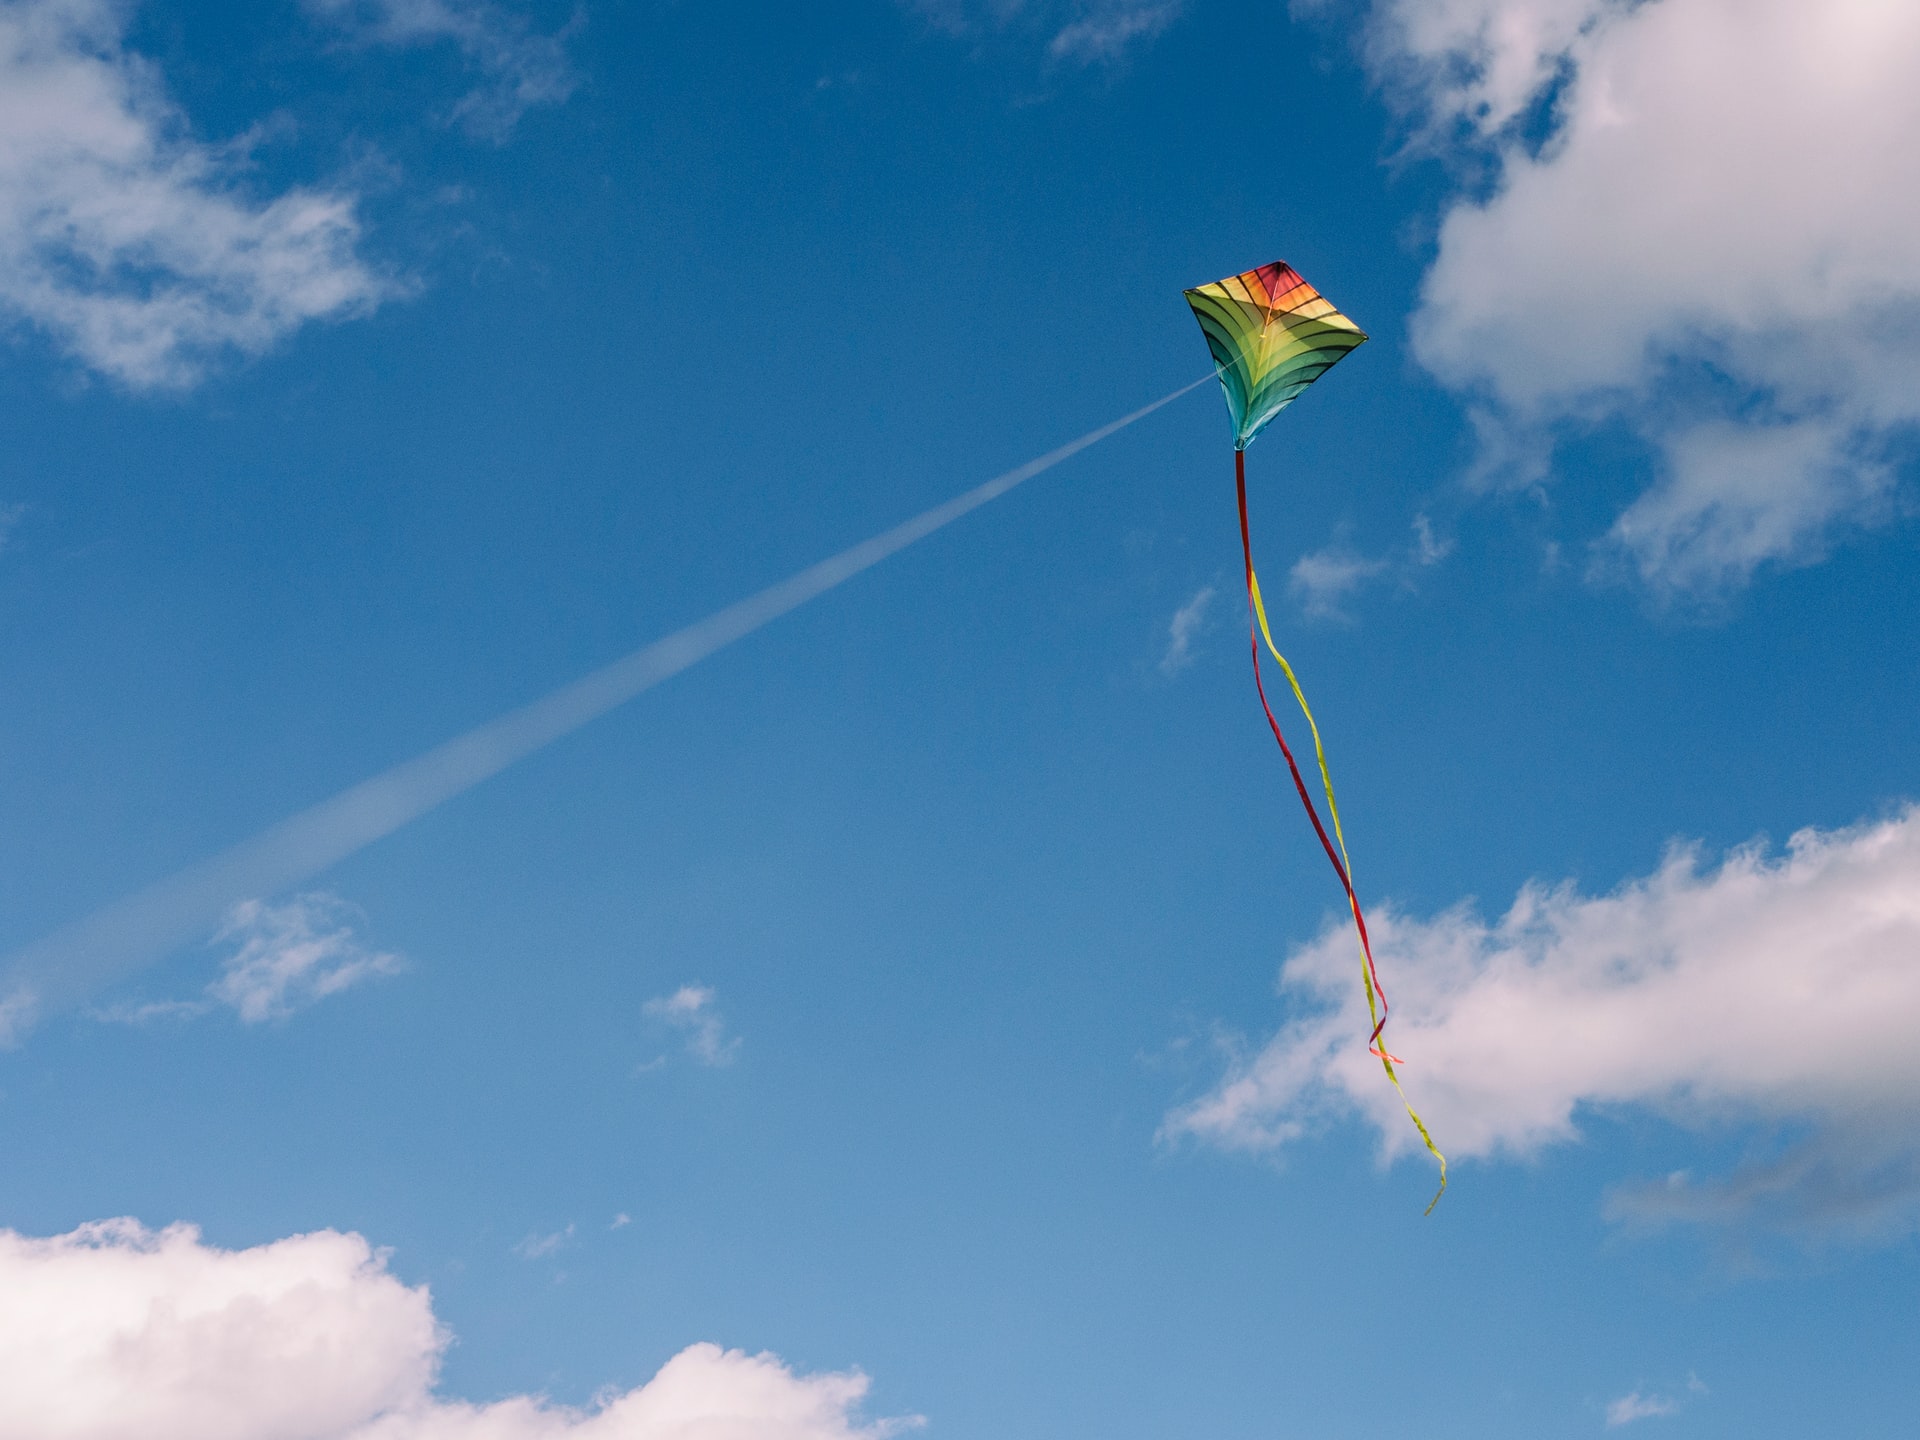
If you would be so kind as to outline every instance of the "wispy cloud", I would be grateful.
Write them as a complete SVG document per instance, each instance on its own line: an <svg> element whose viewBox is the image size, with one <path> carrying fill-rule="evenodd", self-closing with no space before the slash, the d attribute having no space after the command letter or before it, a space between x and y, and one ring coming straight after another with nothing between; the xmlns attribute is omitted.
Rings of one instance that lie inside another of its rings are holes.
<svg viewBox="0 0 1920 1440"><path fill-rule="evenodd" d="M203 998L192 1000L167 1000L140 1002L122 1002L94 1008L88 1012L91 1018L107 1023L141 1026L171 1020L189 1020L209 1014L215 1007L211 1000Z"/></svg>
<svg viewBox="0 0 1920 1440"><path fill-rule="evenodd" d="M1606 1424L1610 1429L1640 1420L1675 1415L1680 1407L1674 1399L1655 1394L1644 1394L1637 1390L1608 1403L1606 1410Z"/></svg>
<svg viewBox="0 0 1920 1440"><path fill-rule="evenodd" d="M1351 624L1353 619L1346 606L1368 588L1380 582L1390 582L1405 590L1417 589L1420 572L1440 564L1451 555L1456 545L1452 537L1439 534L1427 514L1419 513L1411 520L1412 544L1375 555L1362 554L1342 537L1299 558L1288 572L1288 593L1308 616Z"/></svg>
<svg viewBox="0 0 1920 1440"><path fill-rule="evenodd" d="M304 0L309 10L365 42L395 46L452 43L470 66L486 77L486 83L460 99L450 117L477 136L497 141L504 139L528 108L565 102L578 84L566 50L567 41L583 21L583 11L558 33L540 34L523 15L491 0Z"/></svg>
<svg viewBox="0 0 1920 1440"><path fill-rule="evenodd" d="M1478 475L1488 483L1530 485L1548 478L1559 439L1596 424L1620 420L1643 437L1656 461L1654 483L1595 542L1602 573L1625 572L1665 598L1728 593L1765 567L1817 561L1837 533L1898 513L1890 455L1920 421L1920 159L1909 139L1920 127L1920 29L1904 6L1763 0L1374 0L1365 51L1376 74L1411 114L1418 149L1442 155L1475 179L1444 217L1411 332L1415 357L1474 405L1484 445Z"/></svg>
<svg viewBox="0 0 1920 1440"><path fill-rule="evenodd" d="M1207 585L1202 587L1174 614L1169 623L1167 645L1158 666L1162 675L1170 677L1192 664L1192 643L1204 626L1209 608L1216 595L1215 586Z"/></svg>
<svg viewBox="0 0 1920 1440"><path fill-rule="evenodd" d="M293 188L271 198L255 197L244 184L245 146L213 146L193 140L152 65L123 48L124 5L105 0L16 0L0 9L0 308L31 324L87 368L137 389L187 386L224 354L258 355L307 322L362 314L396 291L360 258L356 196L342 189Z"/></svg>
<svg viewBox="0 0 1920 1440"><path fill-rule="evenodd" d="M776 1357L699 1344L680 1351L644 1384L625 1391L610 1389L580 1410L522 1393L476 1404L441 1395L435 1383L453 1333L435 1316L427 1286L410 1287L390 1273L386 1256L359 1235L320 1230L237 1251L210 1246L188 1225L150 1231L131 1219L117 1218L44 1239L0 1230L0 1350L7 1358L7 1383L0 1387L0 1435L21 1436L261 1437L386 1437L390 1440L591 1440L595 1437L748 1436L761 1440L887 1440L919 1419L867 1420L859 1412L870 1385L859 1371L797 1374Z"/></svg>
<svg viewBox="0 0 1920 1440"><path fill-rule="evenodd" d="M21 519L25 516L27 508L23 502L0 506L0 549L5 549Z"/></svg>
<svg viewBox="0 0 1920 1440"><path fill-rule="evenodd" d="M1844 831L1801 831L1777 858L1755 844L1706 867L1696 849L1676 848L1656 872L1602 896L1530 883L1503 918L1489 924L1465 903L1425 921L1381 906L1369 924L1393 1006L1392 1038L1410 1096L1452 1158L1525 1156L1578 1139L1581 1113L1640 1107L1692 1127L1753 1126L1796 1138L1785 1155L1719 1179L1682 1176L1613 1193L1607 1210L1620 1219L1729 1223L1864 1240L1899 1231L1920 1217L1920 1054L1910 1042L1920 1018L1920 808ZM1298 1008L1295 1016L1253 1052L1232 1051L1227 1074L1209 1093L1169 1117L1167 1132L1252 1151L1280 1147L1334 1116L1357 1113L1377 1127L1388 1157L1419 1145L1366 1049L1367 1024L1348 934L1335 922L1286 961L1279 984Z"/></svg>
<svg viewBox="0 0 1920 1440"><path fill-rule="evenodd" d="M1452 537L1441 537L1437 535L1430 519L1425 513L1416 515L1411 523L1415 538L1412 558L1415 564L1423 567L1435 565L1446 559L1456 546Z"/></svg>
<svg viewBox="0 0 1920 1440"><path fill-rule="evenodd" d="M1678 1414L1694 1400L1709 1393L1708 1388L1696 1374L1689 1372L1683 1393L1659 1393L1638 1388L1609 1402L1606 1408L1606 1426L1613 1428L1643 1419L1670 1417Z"/></svg>
<svg viewBox="0 0 1920 1440"><path fill-rule="evenodd" d="M1049 62L1067 66L1115 66L1162 34L1184 11L1184 0L900 0L939 29L961 37L1009 33L1039 44Z"/></svg>
<svg viewBox="0 0 1920 1440"><path fill-rule="evenodd" d="M642 1009L646 1016L682 1033L685 1051L703 1065L720 1066L730 1064L737 1055L741 1042L738 1037L728 1037L711 988L686 984L670 995L649 1000Z"/></svg>
<svg viewBox="0 0 1920 1440"><path fill-rule="evenodd" d="M370 950L357 940L352 922L361 918L357 908L329 893L302 894L277 907L256 899L235 904L216 939L236 946L208 993L213 999L231 1007L245 1024L281 1019L324 998L368 980L397 973L402 966L397 955Z"/></svg>
<svg viewBox="0 0 1920 1440"><path fill-rule="evenodd" d="M233 905L212 943L231 948L217 977L197 999L124 1003L94 1011L95 1019L128 1024L193 1019L225 1006L245 1024L282 1020L305 1008L366 981L398 973L403 967L398 955L371 950L358 940L353 926L365 920L358 908L330 893L299 894L280 906L253 899Z"/></svg>
<svg viewBox="0 0 1920 1440"><path fill-rule="evenodd" d="M1871 519L1892 490L1894 471L1851 424L1822 417L1805 417L1789 423L1708 421L1670 430L1661 441L1668 464L1660 478L1622 511L1597 548L1590 574L1602 578L1622 562L1665 598L1719 596L1740 584L1763 562L1776 557L1820 558L1823 537L1841 518Z"/></svg>
<svg viewBox="0 0 1920 1440"><path fill-rule="evenodd" d="M1060 28L1048 44L1047 54L1056 61L1082 65L1111 65L1122 61L1134 47L1151 42L1178 18L1183 8L1182 0L1103 0L1087 7L1087 13Z"/></svg>
<svg viewBox="0 0 1920 1440"><path fill-rule="evenodd" d="M525 1237L513 1247L513 1253L523 1259L531 1261L547 1258L555 1254L572 1240L576 1227L570 1223L561 1230L544 1235L533 1233Z"/></svg>
<svg viewBox="0 0 1920 1440"><path fill-rule="evenodd" d="M1362 556L1344 543L1337 543L1302 556L1289 570L1289 592L1309 616L1344 621L1352 619L1343 606L1367 583L1385 574L1391 566L1386 559Z"/></svg>

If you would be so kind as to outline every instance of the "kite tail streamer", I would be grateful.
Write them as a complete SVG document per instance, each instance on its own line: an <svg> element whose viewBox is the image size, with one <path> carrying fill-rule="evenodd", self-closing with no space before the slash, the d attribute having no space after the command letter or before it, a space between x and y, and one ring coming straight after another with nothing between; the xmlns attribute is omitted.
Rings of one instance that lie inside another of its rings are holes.
<svg viewBox="0 0 1920 1440"><path fill-rule="evenodd" d="M1300 799L1349 902L1361 953L1363 986L1372 1027L1368 1052L1380 1059L1411 1120L1440 1169L1440 1186L1425 1212L1430 1214L1447 1187L1447 1162L1405 1094L1394 1066L1405 1062L1387 1051L1381 1038L1389 1013L1387 997L1378 975L1364 918L1351 878L1352 871L1329 770L1318 728L1292 667L1274 643L1252 560L1246 498L1244 450L1236 447L1236 488L1249 608L1250 642L1256 687L1271 730L1284 757ZM1261 639L1281 668L1311 730L1319 769L1334 828L1334 839L1330 841L1298 766L1265 695L1259 660Z"/></svg>

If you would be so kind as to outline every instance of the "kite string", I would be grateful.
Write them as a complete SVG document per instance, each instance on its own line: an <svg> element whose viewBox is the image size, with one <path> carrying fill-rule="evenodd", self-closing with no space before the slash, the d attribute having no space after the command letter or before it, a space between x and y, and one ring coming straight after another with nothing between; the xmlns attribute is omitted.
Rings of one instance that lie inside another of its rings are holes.
<svg viewBox="0 0 1920 1440"><path fill-rule="evenodd" d="M1362 978L1372 1029L1369 1039L1369 1053L1379 1058L1409 1117L1440 1169L1440 1185L1425 1211L1430 1214L1447 1187L1447 1160L1406 1096L1394 1066L1406 1063L1386 1050L1381 1037L1388 1015L1387 997L1378 976L1363 915L1351 878L1351 867L1328 766L1317 725L1292 668L1273 641L1252 560L1246 498L1244 450L1236 447L1236 490L1249 607L1250 643L1256 687L1264 712L1318 838L1344 889L1354 921L1362 962ZM1265 696L1259 655L1261 639L1281 667L1309 724L1338 845L1338 854L1327 835L1296 762Z"/></svg>

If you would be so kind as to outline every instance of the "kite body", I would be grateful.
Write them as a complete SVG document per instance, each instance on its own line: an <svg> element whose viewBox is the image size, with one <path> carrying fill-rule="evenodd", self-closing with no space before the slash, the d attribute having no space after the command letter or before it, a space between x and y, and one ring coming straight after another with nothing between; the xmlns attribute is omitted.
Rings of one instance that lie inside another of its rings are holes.
<svg viewBox="0 0 1920 1440"><path fill-rule="evenodd" d="M1373 958L1320 733L1292 667L1274 643L1252 560L1245 477L1245 451L1266 425L1324 373L1368 337L1285 262L1276 262L1184 292L1212 352L1234 427L1236 483L1254 675L1262 707L1315 832L1343 888L1358 938L1363 982L1372 1029L1368 1045L1406 1105L1408 1115L1440 1167L1440 1185L1428 1212L1446 1190L1447 1162L1403 1093L1395 1066L1404 1062L1386 1051L1382 1037L1389 1009ZM1308 722L1334 832L1330 838L1294 757L1266 698L1259 664L1262 640L1282 670Z"/></svg>
<svg viewBox="0 0 1920 1440"><path fill-rule="evenodd" d="M1273 418L1330 368L1369 337L1285 262L1277 262L1185 292L1212 352L1234 424L1236 450L1243 451Z"/></svg>

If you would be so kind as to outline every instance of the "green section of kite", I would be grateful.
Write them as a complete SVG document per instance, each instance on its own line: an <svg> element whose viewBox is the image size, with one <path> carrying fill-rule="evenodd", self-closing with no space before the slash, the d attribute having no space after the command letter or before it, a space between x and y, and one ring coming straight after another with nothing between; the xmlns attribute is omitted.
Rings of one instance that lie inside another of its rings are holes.
<svg viewBox="0 0 1920 1440"><path fill-rule="evenodd" d="M1236 450L1244 450L1270 421L1325 372L1369 337L1283 261L1184 292L1204 333L1213 356L1233 420Z"/></svg>

